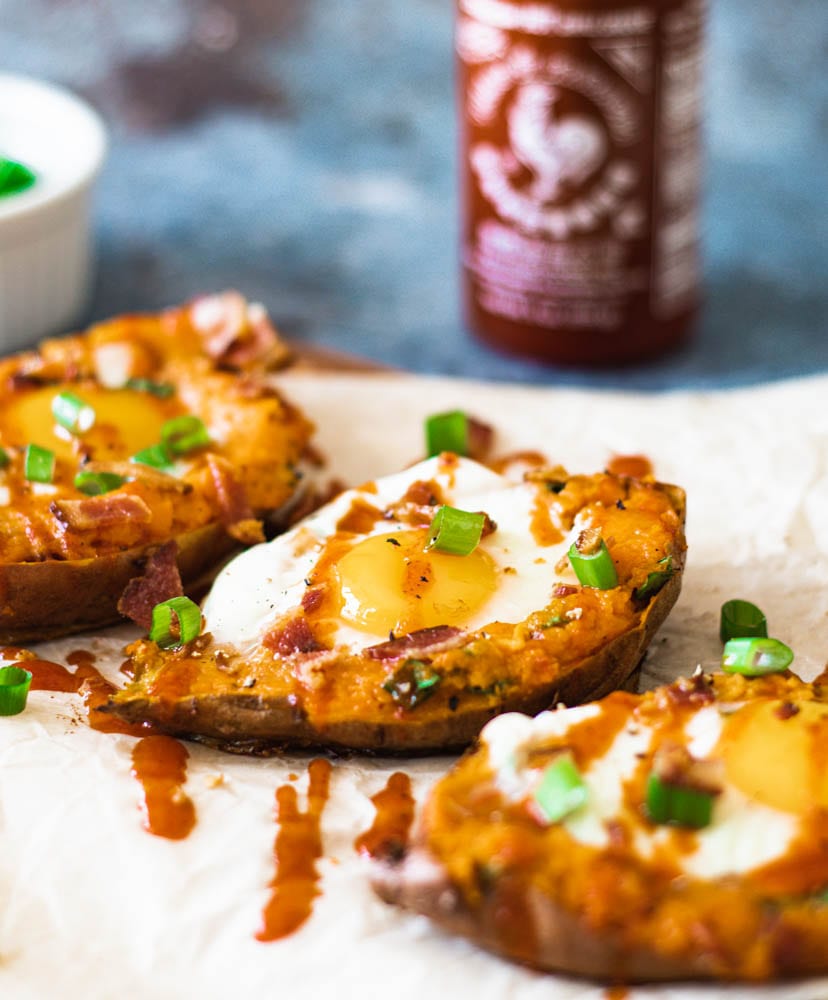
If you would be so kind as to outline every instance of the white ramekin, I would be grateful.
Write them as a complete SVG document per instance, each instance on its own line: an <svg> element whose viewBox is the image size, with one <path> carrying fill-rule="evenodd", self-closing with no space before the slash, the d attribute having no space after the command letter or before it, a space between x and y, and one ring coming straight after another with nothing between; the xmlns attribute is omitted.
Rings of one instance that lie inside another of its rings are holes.
<svg viewBox="0 0 828 1000"><path fill-rule="evenodd" d="M0 355L31 345L45 336L68 329L83 307L91 284L93 248L90 229L90 192L106 152L106 133L101 119L88 105L61 88L31 78L0 74L0 155L24 162L37 174L37 183L25 192L0 198Z"/></svg>

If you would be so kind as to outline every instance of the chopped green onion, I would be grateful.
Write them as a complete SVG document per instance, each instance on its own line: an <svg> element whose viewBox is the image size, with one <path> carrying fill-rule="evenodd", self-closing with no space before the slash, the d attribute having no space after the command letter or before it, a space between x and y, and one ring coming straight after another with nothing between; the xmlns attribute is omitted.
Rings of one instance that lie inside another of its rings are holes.
<svg viewBox="0 0 828 1000"><path fill-rule="evenodd" d="M125 478L114 473L102 472L81 471L74 477L74 487L88 496L95 496L107 493L118 488L126 482Z"/></svg>
<svg viewBox="0 0 828 1000"><path fill-rule="evenodd" d="M483 512L476 513L468 512L444 505L437 511L432 522L426 549L432 549L454 555L465 556L471 554L480 542L487 517Z"/></svg>
<svg viewBox="0 0 828 1000"><path fill-rule="evenodd" d="M540 782L533 794L534 804L544 821L550 823L558 822L585 803L588 796L588 790L570 754L566 753L560 756L546 769Z"/></svg>
<svg viewBox="0 0 828 1000"><path fill-rule="evenodd" d="M755 605L745 600L733 599L722 604L720 622L720 638L723 644L734 638L743 637L768 637L766 615Z"/></svg>
<svg viewBox="0 0 828 1000"><path fill-rule="evenodd" d="M724 647L722 661L722 669L727 672L741 674L750 678L785 671L794 659L793 651L778 639L762 637L737 637L727 641Z"/></svg>
<svg viewBox="0 0 828 1000"><path fill-rule="evenodd" d="M86 432L94 425L96 417L95 410L76 395L68 391L57 394L52 400L51 407L52 413L57 423L72 433L77 434Z"/></svg>
<svg viewBox="0 0 828 1000"><path fill-rule="evenodd" d="M173 461L166 449L164 445L159 443L142 450L132 456L131 461L152 467L160 471L170 471L173 467Z"/></svg>
<svg viewBox="0 0 828 1000"><path fill-rule="evenodd" d="M434 693L441 681L441 675L434 670L428 662L416 659L408 659L384 682L383 688L393 699L406 709L413 709L426 700Z"/></svg>
<svg viewBox="0 0 828 1000"><path fill-rule="evenodd" d="M714 794L708 791L671 784L662 780L654 771L648 778L646 793L646 811L652 822L660 824L670 824L698 829L710 825L714 799Z"/></svg>
<svg viewBox="0 0 828 1000"><path fill-rule="evenodd" d="M27 698L32 679L32 673L24 669L14 666L5 666L0 669L0 716L9 716L21 713L26 707Z"/></svg>
<svg viewBox="0 0 828 1000"><path fill-rule="evenodd" d="M185 596L178 596L155 605L153 609L149 638L163 649L177 648L197 638L201 628L201 610L197 604ZM177 621L177 635L173 627L173 618Z"/></svg>
<svg viewBox="0 0 828 1000"><path fill-rule="evenodd" d="M428 457L433 457L445 451L464 456L468 454L469 442L469 423L467 415L462 411L458 410L434 415L427 418L425 424L426 449Z"/></svg>
<svg viewBox="0 0 828 1000"><path fill-rule="evenodd" d="M161 399L165 399L171 397L175 391L174 384L158 382L145 378L129 378L124 385L125 388L147 393Z"/></svg>
<svg viewBox="0 0 828 1000"><path fill-rule="evenodd" d="M196 449L210 444L210 437L204 422L197 416L187 414L173 418L165 423L162 428L161 435L163 444L171 455L184 455Z"/></svg>
<svg viewBox="0 0 828 1000"><path fill-rule="evenodd" d="M7 452L4 448L0 447L0 469L6 468L10 462L10 457Z"/></svg>
<svg viewBox="0 0 828 1000"><path fill-rule="evenodd" d="M26 165L14 160L0 157L0 197L19 193L33 186L36 181L36 176Z"/></svg>
<svg viewBox="0 0 828 1000"><path fill-rule="evenodd" d="M673 575L674 569L671 555L669 555L658 561L658 565L664 568L649 573L644 583L634 590L634 597L638 600L643 600L648 599L658 593L667 582Z"/></svg>
<svg viewBox="0 0 828 1000"><path fill-rule="evenodd" d="M599 589L609 589L617 586L618 582L615 567L604 540L599 537L599 544L595 545L592 551L583 551L579 546L580 538L569 547L568 556L573 569L581 585Z"/></svg>
<svg viewBox="0 0 828 1000"><path fill-rule="evenodd" d="M35 444L31 444L26 447L24 458L24 476L30 482L51 483L54 476L55 456L52 451L41 447Z"/></svg>

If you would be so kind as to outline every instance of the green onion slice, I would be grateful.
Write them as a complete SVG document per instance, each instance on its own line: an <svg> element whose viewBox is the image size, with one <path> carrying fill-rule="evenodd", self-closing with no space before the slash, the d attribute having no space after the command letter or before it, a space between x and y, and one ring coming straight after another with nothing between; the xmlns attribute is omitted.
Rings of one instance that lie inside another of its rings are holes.
<svg viewBox="0 0 828 1000"><path fill-rule="evenodd" d="M95 410L76 395L68 391L60 393L53 397L51 407L53 416L57 423L72 433L76 434L85 433L94 425L96 417Z"/></svg>
<svg viewBox="0 0 828 1000"><path fill-rule="evenodd" d="M19 193L33 186L36 181L36 176L33 171L18 161L0 157L0 197Z"/></svg>
<svg viewBox="0 0 828 1000"><path fill-rule="evenodd" d="M794 659L794 652L778 639L762 637L736 637L727 641L724 647L722 661L722 669L727 672L740 674L750 677L755 677L785 671Z"/></svg>
<svg viewBox="0 0 828 1000"><path fill-rule="evenodd" d="M55 465L55 455L51 450L43 448L35 444L29 444L25 450L24 461L24 475L27 480L32 482L49 483L53 481Z"/></svg>
<svg viewBox="0 0 828 1000"><path fill-rule="evenodd" d="M0 469L6 468L10 462L10 457L8 453L4 448L0 447Z"/></svg>
<svg viewBox="0 0 828 1000"><path fill-rule="evenodd" d="M131 457L131 461L140 464L146 465L161 471L170 471L173 467L173 461L164 444L156 444L140 451Z"/></svg>
<svg viewBox="0 0 828 1000"><path fill-rule="evenodd" d="M185 596L178 596L155 605L153 609L149 638L163 649L177 648L193 640L199 635L201 627L201 610L197 604ZM174 629L174 619L177 623L177 629Z"/></svg>
<svg viewBox="0 0 828 1000"><path fill-rule="evenodd" d="M648 573L645 582L634 590L634 597L638 600L646 600L658 593L673 575L674 570L672 558L669 554L657 562L661 569Z"/></svg>
<svg viewBox="0 0 828 1000"><path fill-rule="evenodd" d="M428 457L433 457L445 451L464 456L468 454L469 444L469 421L465 412L458 410L429 416L425 422L426 449Z"/></svg>
<svg viewBox="0 0 828 1000"><path fill-rule="evenodd" d="M165 399L171 397L175 391L174 384L158 382L145 378L129 378L124 385L125 388L147 393L161 399Z"/></svg>
<svg viewBox="0 0 828 1000"><path fill-rule="evenodd" d="M546 822L551 823L558 822L585 803L588 796L588 790L570 754L566 753L558 757L545 771L539 784L533 794L534 805Z"/></svg>
<svg viewBox="0 0 828 1000"><path fill-rule="evenodd" d="M487 515L481 512L476 513L464 511L445 505L439 508L431 524L426 550L432 549L453 555L466 556L472 553L479 543L481 538Z"/></svg>
<svg viewBox="0 0 828 1000"><path fill-rule="evenodd" d="M714 795L710 792L671 784L664 781L654 772L648 778L646 793L646 811L649 819L658 824L670 824L698 829L707 826L711 823Z"/></svg>
<svg viewBox="0 0 828 1000"><path fill-rule="evenodd" d="M74 487L88 496L95 496L107 493L118 488L126 482L125 478L114 473L102 472L81 471L74 477Z"/></svg>
<svg viewBox="0 0 828 1000"><path fill-rule="evenodd" d="M428 662L416 659L408 659L384 682L383 689L397 702L404 708L413 709L426 700L434 693L442 680L441 675L434 670Z"/></svg>
<svg viewBox="0 0 828 1000"><path fill-rule="evenodd" d="M0 716L9 716L19 714L25 709L33 674L27 670L14 666L5 666L0 669Z"/></svg>
<svg viewBox="0 0 828 1000"><path fill-rule="evenodd" d="M164 424L161 431L162 443L170 454L174 456L186 454L196 449L210 444L210 437L204 422L197 416L187 414L173 418Z"/></svg>
<svg viewBox="0 0 828 1000"><path fill-rule="evenodd" d="M766 615L755 605L745 600L733 599L722 604L720 620L720 638L723 644L734 638L743 637L759 637L768 638Z"/></svg>
<svg viewBox="0 0 828 1000"><path fill-rule="evenodd" d="M602 538L598 547L594 552L586 553L579 551L576 542L571 545L568 552L568 558L579 581L582 585L598 589L610 589L617 586L618 582L616 570L605 542Z"/></svg>

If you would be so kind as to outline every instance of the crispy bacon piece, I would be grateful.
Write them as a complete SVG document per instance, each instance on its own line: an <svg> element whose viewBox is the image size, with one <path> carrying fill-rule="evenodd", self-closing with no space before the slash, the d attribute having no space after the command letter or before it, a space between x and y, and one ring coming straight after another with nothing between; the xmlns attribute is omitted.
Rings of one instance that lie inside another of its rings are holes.
<svg viewBox="0 0 828 1000"><path fill-rule="evenodd" d="M118 612L131 619L149 631L152 619L152 609L157 604L183 594L182 583L176 560L178 549L176 541L170 540L155 550L147 559L144 574L129 581L117 605Z"/></svg>
<svg viewBox="0 0 828 1000"><path fill-rule="evenodd" d="M193 326L202 335L205 352L220 364L237 369L244 369L256 365L273 368L286 361L289 356L288 348L280 339L262 306L256 303L248 304L242 295L235 291L228 291L214 295L204 296L195 300L189 308L189 319Z"/></svg>
<svg viewBox="0 0 828 1000"><path fill-rule="evenodd" d="M433 653L452 648L459 644L465 634L463 630L452 626L442 625L415 631L365 649L364 654L373 659L392 659L404 657L415 657L426 652Z"/></svg>
<svg viewBox="0 0 828 1000"><path fill-rule="evenodd" d="M491 452L494 440L494 430L492 426L473 417L467 417L468 435L468 456L477 461L482 462L486 460Z"/></svg>
<svg viewBox="0 0 828 1000"><path fill-rule="evenodd" d="M288 656L297 653L308 653L320 651L324 648L317 641L307 620L303 617L298 617L289 620L284 624L266 634L263 639L263 645L282 656Z"/></svg>
<svg viewBox="0 0 828 1000"><path fill-rule="evenodd" d="M141 497L132 494L120 493L109 493L80 500L66 499L59 499L52 502L49 509L61 523L76 531L104 530L127 520L142 524L149 524L152 519L151 509Z"/></svg>
<svg viewBox="0 0 828 1000"><path fill-rule="evenodd" d="M230 535L244 544L254 544L265 540L260 520L256 519L248 502L244 488L235 478L229 462L220 456L208 452L205 457L212 479L219 508L220 520Z"/></svg>

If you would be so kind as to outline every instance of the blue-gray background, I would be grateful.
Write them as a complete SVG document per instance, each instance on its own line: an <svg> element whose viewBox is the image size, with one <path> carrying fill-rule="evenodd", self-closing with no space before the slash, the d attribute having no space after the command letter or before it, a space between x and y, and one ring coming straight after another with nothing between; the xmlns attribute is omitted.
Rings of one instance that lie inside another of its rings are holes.
<svg viewBox="0 0 828 1000"><path fill-rule="evenodd" d="M171 304L205 290L235 287L266 304L287 335L419 371L537 382L645 388L733 385L828 370L828 5L825 0L713 0L709 14L707 68L707 173L704 217L706 309L693 345L656 364L600 374L544 368L494 354L465 335L458 314L451 0L110 0L0 0L0 67L65 83L91 100L111 126L111 152L97 192L95 220L101 263L88 319Z"/></svg>

